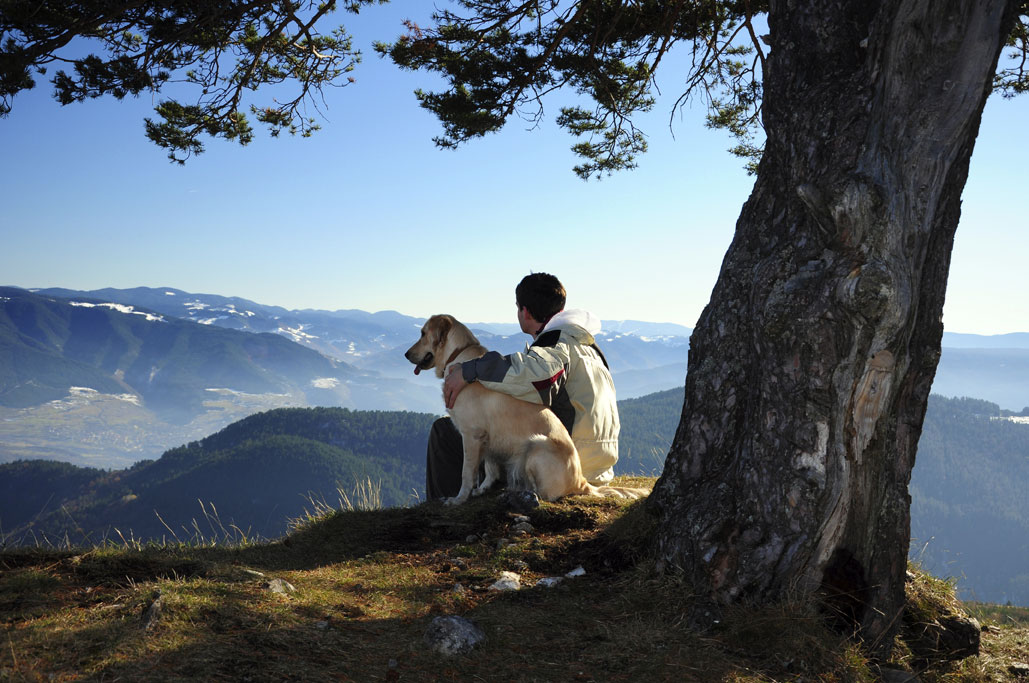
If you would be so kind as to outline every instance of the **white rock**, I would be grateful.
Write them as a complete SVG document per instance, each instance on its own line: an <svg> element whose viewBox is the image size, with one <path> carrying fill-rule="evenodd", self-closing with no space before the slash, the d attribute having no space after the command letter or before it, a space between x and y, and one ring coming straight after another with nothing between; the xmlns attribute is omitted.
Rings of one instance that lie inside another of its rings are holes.
<svg viewBox="0 0 1029 683"><path fill-rule="evenodd" d="M539 586L549 588L555 587L563 581L563 577L544 577L537 580L536 585Z"/></svg>
<svg viewBox="0 0 1029 683"><path fill-rule="evenodd" d="M580 566L566 573L564 577L571 578L585 576L586 572L582 566Z"/></svg>
<svg viewBox="0 0 1029 683"><path fill-rule="evenodd" d="M521 586L520 583L520 576L514 572L502 571L497 581L489 587L492 590L502 591L515 590L519 590Z"/></svg>

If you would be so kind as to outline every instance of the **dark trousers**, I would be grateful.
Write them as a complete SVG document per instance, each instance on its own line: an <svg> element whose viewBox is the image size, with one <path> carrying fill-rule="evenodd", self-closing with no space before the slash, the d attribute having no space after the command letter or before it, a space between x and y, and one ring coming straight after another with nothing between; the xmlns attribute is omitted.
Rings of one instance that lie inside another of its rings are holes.
<svg viewBox="0 0 1029 683"><path fill-rule="evenodd" d="M464 458L462 437L450 417L441 417L434 422L430 431L427 448L426 469L426 498L431 501L455 496L460 492ZM485 466L483 461L479 466L475 486L484 480ZM500 471L497 486L501 486L506 480L506 472Z"/></svg>
<svg viewBox="0 0 1029 683"><path fill-rule="evenodd" d="M460 490L463 464L463 439L450 417L441 417L434 422L430 431L427 447L426 470L426 500L437 500L442 498L456 496Z"/></svg>

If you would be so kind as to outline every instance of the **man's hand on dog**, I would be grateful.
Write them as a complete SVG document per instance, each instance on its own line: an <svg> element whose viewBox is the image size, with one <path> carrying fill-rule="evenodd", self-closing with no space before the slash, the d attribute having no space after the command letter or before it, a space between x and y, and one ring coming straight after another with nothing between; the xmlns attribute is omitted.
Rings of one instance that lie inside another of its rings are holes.
<svg viewBox="0 0 1029 683"><path fill-rule="evenodd" d="M451 366L445 379L443 387L443 392L447 410L452 409L458 395L468 384L463 378L461 370L461 366L459 363Z"/></svg>

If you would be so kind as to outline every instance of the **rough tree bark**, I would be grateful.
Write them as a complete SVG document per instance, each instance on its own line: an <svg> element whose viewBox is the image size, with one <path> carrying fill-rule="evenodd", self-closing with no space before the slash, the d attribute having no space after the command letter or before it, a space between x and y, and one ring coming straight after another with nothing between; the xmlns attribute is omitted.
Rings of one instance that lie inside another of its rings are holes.
<svg viewBox="0 0 1029 683"><path fill-rule="evenodd" d="M703 602L714 607L744 600L772 601L792 593L825 593L832 607L858 626L872 654L887 654L900 621L909 537L909 478L940 350L945 284L969 160L1000 51L1014 16L1015 0L816 0L812 2L772 1L769 17L771 47L765 74L764 112L767 143L753 192L745 205L711 299L691 339L682 421L650 503L659 516L658 547L663 562L685 571Z"/></svg>

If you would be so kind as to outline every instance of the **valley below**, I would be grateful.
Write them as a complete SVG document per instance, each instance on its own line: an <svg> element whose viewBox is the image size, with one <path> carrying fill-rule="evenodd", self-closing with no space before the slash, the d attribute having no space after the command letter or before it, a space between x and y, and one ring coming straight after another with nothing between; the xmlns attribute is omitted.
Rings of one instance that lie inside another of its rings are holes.
<svg viewBox="0 0 1029 683"><path fill-rule="evenodd" d="M24 408L0 407L0 463L26 459L41 459L67 462L78 466L111 469L126 468L140 460L157 458L168 449L206 436L246 416L275 408L307 405L304 397L290 394L253 394L226 389L209 389L210 398L202 403L204 411L189 421L181 424L164 420L158 414L144 406L138 396L103 394L89 388L71 387L67 397Z"/></svg>

